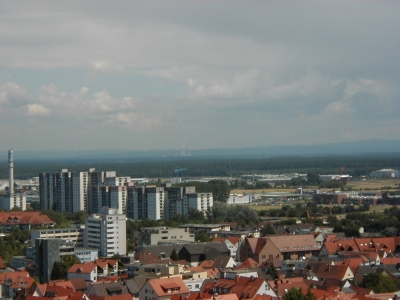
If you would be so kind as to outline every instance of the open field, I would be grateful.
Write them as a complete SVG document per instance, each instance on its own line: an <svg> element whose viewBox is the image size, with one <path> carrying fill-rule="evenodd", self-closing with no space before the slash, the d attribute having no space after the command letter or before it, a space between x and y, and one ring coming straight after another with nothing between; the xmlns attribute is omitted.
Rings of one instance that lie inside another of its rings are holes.
<svg viewBox="0 0 400 300"><path fill-rule="evenodd" d="M388 186L392 190L396 189L400 189L400 179L398 178L396 179L382 179L374 180L370 179L366 180L349 181L345 187L345 189L350 188L353 190L365 190L367 189L372 190L389 189ZM266 193L273 192L289 192L294 193L296 190L296 188L274 188L270 189L255 189L245 190L239 189L231 190L231 193L241 194L245 193L250 194L266 192ZM318 189L318 186L311 186L305 189ZM333 189L325 189L324 190L330 191Z"/></svg>
<svg viewBox="0 0 400 300"><path fill-rule="evenodd" d="M400 179L380 179L378 180L367 180L353 181L349 181L346 186L348 189L349 187L354 190L358 190L363 189L361 190L369 189L373 190L376 189L380 189L388 187L390 187L393 189L399 189L400 181Z"/></svg>

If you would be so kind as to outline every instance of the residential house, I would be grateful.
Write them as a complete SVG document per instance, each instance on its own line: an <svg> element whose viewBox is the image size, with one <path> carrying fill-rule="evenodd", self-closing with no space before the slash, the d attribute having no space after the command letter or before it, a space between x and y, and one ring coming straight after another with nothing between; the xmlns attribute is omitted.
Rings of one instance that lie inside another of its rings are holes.
<svg viewBox="0 0 400 300"><path fill-rule="evenodd" d="M171 278L148 279L142 288L139 293L139 299L148 300L169 300L173 296L181 296L185 297L189 295L190 291L189 290L183 281L180 277L169 277Z"/></svg>
<svg viewBox="0 0 400 300"><path fill-rule="evenodd" d="M212 262L212 268L224 269L225 268L232 268L237 265L236 264L232 257L224 255L219 255L214 261L207 261L210 262L207 266L208 268L211 262Z"/></svg>
<svg viewBox="0 0 400 300"><path fill-rule="evenodd" d="M105 297L119 295L130 295L129 291L126 286L125 287L122 283L116 282L112 282L114 283L90 283L88 287L86 293L87 297L92 295Z"/></svg>
<svg viewBox="0 0 400 300"><path fill-rule="evenodd" d="M35 282L33 278L29 276L29 273L24 271L18 271L16 272L8 272L0 273L0 298L14 298L21 289L27 289L31 287Z"/></svg>
<svg viewBox="0 0 400 300"><path fill-rule="evenodd" d="M320 256L333 255L339 253L337 252L346 251L358 251L360 250L357 245L353 239L345 239L339 238L334 235L328 235L323 245L319 254Z"/></svg>
<svg viewBox="0 0 400 300"><path fill-rule="evenodd" d="M230 251L230 255L235 259L236 259L237 252L241 239L237 237L233 236L230 236L225 238L221 237L217 237L212 240L212 242L222 242L226 243L227 246Z"/></svg>
<svg viewBox="0 0 400 300"><path fill-rule="evenodd" d="M236 294L239 299L254 299L255 296L259 294L265 294L271 296L276 297L276 295L273 291L270 286L263 278L253 277L236 276L236 279L220 278L216 282L204 287L202 291L203 293L214 294Z"/></svg>
<svg viewBox="0 0 400 300"><path fill-rule="evenodd" d="M354 278L354 274L350 267L346 265L329 265L319 264L314 266L313 270L319 280L330 279L337 279L341 281L349 280Z"/></svg>
<svg viewBox="0 0 400 300"><path fill-rule="evenodd" d="M68 271L68 279L78 278L82 278L87 282L93 282L97 281L98 277L98 267L96 263L97 262L89 262L85 263L77 264L72 265Z"/></svg>
<svg viewBox="0 0 400 300"><path fill-rule="evenodd" d="M246 238L243 246L241 249L241 259L242 261L250 257L260 264L264 264L268 259L277 258L297 260L303 258L307 258L317 254L319 252L320 248L314 240L313 235L282 235L280 236L270 236L262 238Z"/></svg>
<svg viewBox="0 0 400 300"><path fill-rule="evenodd" d="M190 263L193 266L197 266L205 260L215 260L219 255L223 255L230 256L230 251L225 243L215 243L209 242L211 243L196 243L185 245L183 247L178 254L180 259L183 259Z"/></svg>

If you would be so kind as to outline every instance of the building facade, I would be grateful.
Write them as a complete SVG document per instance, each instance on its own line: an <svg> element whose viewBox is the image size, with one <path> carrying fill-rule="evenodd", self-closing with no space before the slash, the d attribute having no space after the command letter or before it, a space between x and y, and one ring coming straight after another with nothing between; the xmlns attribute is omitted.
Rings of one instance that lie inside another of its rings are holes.
<svg viewBox="0 0 400 300"><path fill-rule="evenodd" d="M109 182L118 182L115 171L109 171L105 172L96 170L93 168L83 172L69 172L68 169L62 169L56 172L45 172L39 173L39 199L41 209L53 209L60 212L69 212L86 211L90 213L97 212L95 208L98 203L93 203L92 187L102 184L108 178L115 178Z"/></svg>
<svg viewBox="0 0 400 300"><path fill-rule="evenodd" d="M9 211L13 208L16 207L21 208L24 212L26 209L26 194L24 193L14 193L10 194L0 195L0 209L4 210L5 211Z"/></svg>
<svg viewBox="0 0 400 300"><path fill-rule="evenodd" d="M148 245L154 245L161 241L173 241L175 240L190 241L194 242L195 240L194 234L185 228L156 227L147 227L145 228L141 228L139 232L135 232L135 242L136 246L141 245L139 246Z"/></svg>
<svg viewBox="0 0 400 300"><path fill-rule="evenodd" d="M116 209L105 208L102 214L91 214L89 218L86 220L85 224L84 247L89 248L98 249L100 256L109 257L113 256L114 254L125 255L126 253L126 216L122 214L118 214Z"/></svg>

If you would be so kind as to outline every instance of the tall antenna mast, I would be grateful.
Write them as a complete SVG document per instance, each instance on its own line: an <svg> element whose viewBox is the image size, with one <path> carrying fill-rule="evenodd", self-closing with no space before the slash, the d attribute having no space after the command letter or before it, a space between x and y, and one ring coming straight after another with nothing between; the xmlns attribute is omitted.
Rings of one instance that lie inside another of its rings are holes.
<svg viewBox="0 0 400 300"><path fill-rule="evenodd" d="M14 194L14 190L13 173L13 151L11 148L8 152L9 171L9 193L10 195Z"/></svg>

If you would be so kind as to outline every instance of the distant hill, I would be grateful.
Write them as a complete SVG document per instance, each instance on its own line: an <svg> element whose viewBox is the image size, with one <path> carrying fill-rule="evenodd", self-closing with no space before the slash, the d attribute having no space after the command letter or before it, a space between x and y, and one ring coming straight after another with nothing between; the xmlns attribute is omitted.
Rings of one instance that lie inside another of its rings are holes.
<svg viewBox="0 0 400 300"><path fill-rule="evenodd" d="M397 140L363 140L365 141L344 142L325 144L281 146L271 146L259 147L207 149L191 150L191 156L185 157L180 157L178 149L163 150L159 149L145 150L147 151L113 149L103 150L36 151L18 151L18 149L14 149L14 160L20 162L50 162L54 161L61 162L71 162L76 163L83 162L87 163L100 161L109 162L143 161L162 160L188 159L211 158L262 158L284 156L303 156L358 155L396 153L400 153L400 142ZM0 155L0 163L7 163L7 151Z"/></svg>

